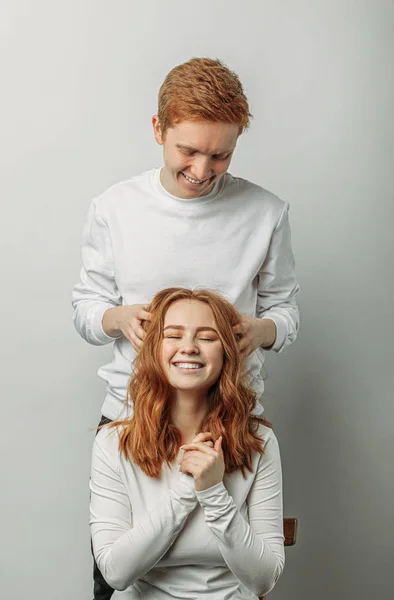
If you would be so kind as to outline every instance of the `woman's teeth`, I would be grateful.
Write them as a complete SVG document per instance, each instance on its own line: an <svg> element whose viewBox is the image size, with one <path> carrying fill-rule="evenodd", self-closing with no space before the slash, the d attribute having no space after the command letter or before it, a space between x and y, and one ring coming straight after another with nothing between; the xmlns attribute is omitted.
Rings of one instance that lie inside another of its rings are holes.
<svg viewBox="0 0 394 600"><path fill-rule="evenodd" d="M174 366L185 369L198 369L202 368L203 365L199 363L174 363Z"/></svg>

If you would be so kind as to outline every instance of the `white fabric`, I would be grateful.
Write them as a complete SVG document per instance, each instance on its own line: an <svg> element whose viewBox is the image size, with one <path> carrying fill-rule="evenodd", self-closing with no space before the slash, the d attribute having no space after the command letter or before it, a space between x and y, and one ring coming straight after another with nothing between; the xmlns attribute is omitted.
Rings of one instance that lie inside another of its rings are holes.
<svg viewBox="0 0 394 600"><path fill-rule="evenodd" d="M105 428L98 433L93 447L91 481L91 530L94 554L99 568L107 582L118 591L112 598L162 600L173 598L188 600L253 600L271 590L283 570L284 558L281 464L277 440L272 430L260 425L259 433L265 442L263 456L255 453L252 461L253 473L248 471L244 479L240 470L225 476L224 481L202 492L194 492L194 479L179 472L177 460L170 466L164 465L159 480L148 477L136 466L119 455L117 430Z"/></svg>
<svg viewBox="0 0 394 600"><path fill-rule="evenodd" d="M278 353L295 340L299 324L299 315L295 299L298 289L294 268L287 204L266 190L245 180L225 174L208 195L196 199L182 200L167 193L160 182L160 169L155 169L114 186L92 201L83 233L80 281L73 290L74 323L81 336L90 343L100 345L114 341L102 330L102 316L107 309L118 305L147 304L156 293L166 287L206 288L218 291L234 304L241 313L274 320L277 328L277 338L272 349ZM113 420L121 413L135 352L131 344L123 336L115 340L113 361L98 370L98 375L108 382L107 393L101 413ZM249 360L253 388L261 395L264 389L262 374L265 353L260 347ZM255 412L263 411L259 404Z"/></svg>

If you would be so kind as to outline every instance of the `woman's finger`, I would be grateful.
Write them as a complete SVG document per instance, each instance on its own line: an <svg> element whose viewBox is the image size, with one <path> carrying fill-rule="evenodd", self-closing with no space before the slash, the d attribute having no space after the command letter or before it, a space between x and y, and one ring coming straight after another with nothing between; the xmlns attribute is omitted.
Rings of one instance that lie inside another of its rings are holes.
<svg viewBox="0 0 394 600"><path fill-rule="evenodd" d="M216 452L206 444L201 442L197 443L194 443L186 444L180 447L180 449L185 451L187 452L191 450L195 450L200 451L206 454L209 454L215 456Z"/></svg>
<svg viewBox="0 0 394 600"><path fill-rule="evenodd" d="M202 463L206 463L207 460L210 460L208 456L199 451L189 450L191 451L186 452L181 461L180 460L181 463L186 460L188 460L191 458L197 459L198 460Z"/></svg>
<svg viewBox="0 0 394 600"><path fill-rule="evenodd" d="M213 438L211 433L209 432L201 432L196 435L196 436L192 441L192 443L201 442L208 443L212 443L212 447L213 445Z"/></svg>
<svg viewBox="0 0 394 600"><path fill-rule="evenodd" d="M188 459L184 459L180 464L179 470L183 472L188 471L188 472L192 472L194 468L198 467L200 468L206 466L206 462L202 461L198 457L188 457Z"/></svg>
<svg viewBox="0 0 394 600"><path fill-rule="evenodd" d="M222 454L222 444L223 438L221 435L216 441L214 447L215 451L219 454Z"/></svg>

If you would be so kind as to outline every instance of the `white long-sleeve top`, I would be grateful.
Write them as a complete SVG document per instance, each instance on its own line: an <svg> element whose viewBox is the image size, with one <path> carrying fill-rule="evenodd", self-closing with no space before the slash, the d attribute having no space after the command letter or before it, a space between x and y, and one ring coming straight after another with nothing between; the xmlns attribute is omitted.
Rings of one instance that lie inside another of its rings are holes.
<svg viewBox="0 0 394 600"><path fill-rule="evenodd" d="M91 344L102 345L115 340L103 332L102 319L105 311L118 305L147 304L158 291L167 287L206 288L219 292L235 305L242 314L275 320L277 335L273 350L279 352L296 339L299 322L299 315L295 297L299 289L295 274L287 204L266 190L245 180L227 174L220 179L209 194L200 198L183 200L170 195L160 183L160 169L154 169L112 187L91 202L82 238L82 265L79 282L73 289L74 324L81 336ZM108 418L117 419L122 410L135 353L132 344L122 336L115 341L113 360L97 372L107 383L107 391L102 412ZM264 389L262 374L265 353L260 347L250 358L250 373L254 389L261 395ZM257 412L262 410L258 404Z"/></svg>
<svg viewBox="0 0 394 600"><path fill-rule="evenodd" d="M240 471L225 475L223 482L201 492L195 492L193 479L178 471L178 460L170 466L164 465L159 479L150 478L138 467L119 454L119 437L117 429L103 428L96 437L92 453L90 522L94 554L99 568L107 582L118 591L113 597L128 600L147 598L151 600L168 600L174 598L186 600L253 600L271 590L281 574L284 564L284 552L281 463L277 440L271 429L260 425L259 434L264 440L264 454L253 453L252 462L253 472L248 471L244 479Z"/></svg>

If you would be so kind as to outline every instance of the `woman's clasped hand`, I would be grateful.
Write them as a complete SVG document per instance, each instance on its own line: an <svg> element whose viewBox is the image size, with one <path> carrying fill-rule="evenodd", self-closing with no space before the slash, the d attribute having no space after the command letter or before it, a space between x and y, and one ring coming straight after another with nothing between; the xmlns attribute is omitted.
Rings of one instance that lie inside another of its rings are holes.
<svg viewBox="0 0 394 600"><path fill-rule="evenodd" d="M225 470L222 445L223 439L221 435L213 444L211 432L202 432L193 441L180 447L183 453L180 463L179 470L193 477L195 482L195 487L196 491L202 491L222 482Z"/></svg>

